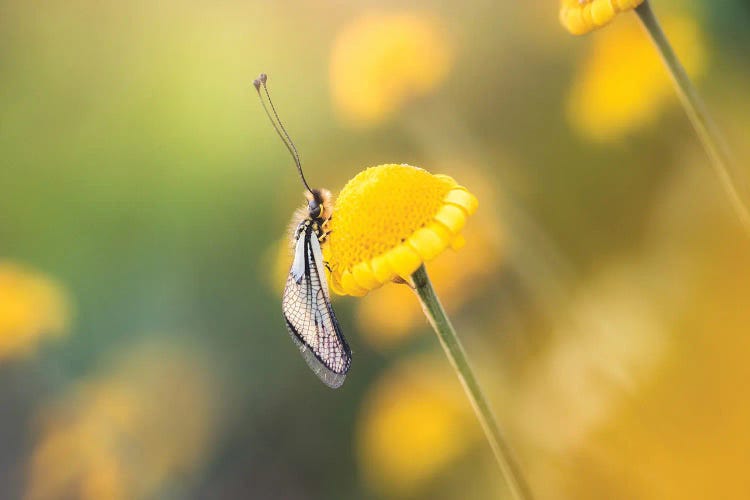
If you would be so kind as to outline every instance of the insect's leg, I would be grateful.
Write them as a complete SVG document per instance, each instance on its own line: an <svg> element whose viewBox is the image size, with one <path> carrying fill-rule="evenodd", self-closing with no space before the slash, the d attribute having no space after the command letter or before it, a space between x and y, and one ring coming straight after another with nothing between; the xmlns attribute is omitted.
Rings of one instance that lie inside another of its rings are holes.
<svg viewBox="0 0 750 500"><path fill-rule="evenodd" d="M325 267L328 271L332 273L333 272L331 267L329 263L326 261L323 262L323 263Z"/></svg>
<svg viewBox="0 0 750 500"><path fill-rule="evenodd" d="M297 227L297 228L295 232L295 239L298 239L302 234L305 230L307 226L307 221L302 221Z"/></svg>
<svg viewBox="0 0 750 500"><path fill-rule="evenodd" d="M324 229L327 227L329 221L332 219L333 215L334 214L330 214L321 224L321 228ZM330 233L330 231L329 230L326 234Z"/></svg>

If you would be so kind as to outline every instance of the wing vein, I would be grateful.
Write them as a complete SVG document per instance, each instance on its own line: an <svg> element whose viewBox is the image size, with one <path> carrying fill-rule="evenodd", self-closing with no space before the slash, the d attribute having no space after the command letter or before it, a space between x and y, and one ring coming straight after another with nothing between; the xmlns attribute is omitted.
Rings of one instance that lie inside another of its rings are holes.
<svg viewBox="0 0 750 500"><path fill-rule="evenodd" d="M331 387L339 387L343 382L351 362L351 352L343 335L328 298L326 276L320 274L322 263L317 262L316 257L322 254L317 236L308 224L303 231L298 231L299 238L304 238L304 251L296 254L286 285L282 304L287 327L290 335L298 346L306 362L321 380ZM304 269L301 277L295 277L294 269ZM300 258L304 258L304 265L296 260Z"/></svg>

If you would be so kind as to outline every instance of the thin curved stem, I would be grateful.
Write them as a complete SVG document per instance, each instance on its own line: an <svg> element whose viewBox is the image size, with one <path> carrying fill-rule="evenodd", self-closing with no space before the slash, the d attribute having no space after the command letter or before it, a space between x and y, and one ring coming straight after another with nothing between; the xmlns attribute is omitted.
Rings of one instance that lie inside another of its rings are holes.
<svg viewBox="0 0 750 500"><path fill-rule="evenodd" d="M531 492L522 475L519 467L497 424L496 420L487 400L474 374L462 345L432 286L423 264L412 276L415 289L425 314L433 327L448 358L455 370L466 392L478 418L498 464L514 499L527 500L532 498Z"/></svg>
<svg viewBox="0 0 750 500"><path fill-rule="evenodd" d="M732 168L732 158L726 143L689 78L684 68L677 57L651 8L649 1L645 0L635 10L642 24L652 40L670 74L681 102L702 144L708 155L732 206L744 227L750 234L750 210L743 194L748 194L745 190L741 193L737 186L736 180L744 186L742 172Z"/></svg>

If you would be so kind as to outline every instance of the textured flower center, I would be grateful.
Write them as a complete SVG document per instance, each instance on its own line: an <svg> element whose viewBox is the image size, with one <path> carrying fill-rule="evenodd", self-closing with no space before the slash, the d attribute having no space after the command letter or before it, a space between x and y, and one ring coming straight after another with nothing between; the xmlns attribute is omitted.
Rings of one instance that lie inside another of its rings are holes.
<svg viewBox="0 0 750 500"><path fill-rule="evenodd" d="M414 167L406 167L399 165L387 165L367 169L359 174L346 185L336 201L334 215L328 227L332 231L328 242L329 262L334 269L349 270L357 263L367 261L401 244L418 229L426 225L433 219L443 203L443 197L456 185L446 178L432 175L424 170Z"/></svg>

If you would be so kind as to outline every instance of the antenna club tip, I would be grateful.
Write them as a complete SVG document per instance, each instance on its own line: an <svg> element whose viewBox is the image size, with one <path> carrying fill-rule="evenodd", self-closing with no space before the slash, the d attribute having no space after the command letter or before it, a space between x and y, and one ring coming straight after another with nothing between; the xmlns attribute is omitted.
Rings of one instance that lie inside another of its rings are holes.
<svg viewBox="0 0 750 500"><path fill-rule="evenodd" d="M256 78L253 82L253 84L256 89L256 90L260 90L260 86L265 84L267 80L267 76L265 73L261 73L258 78Z"/></svg>

